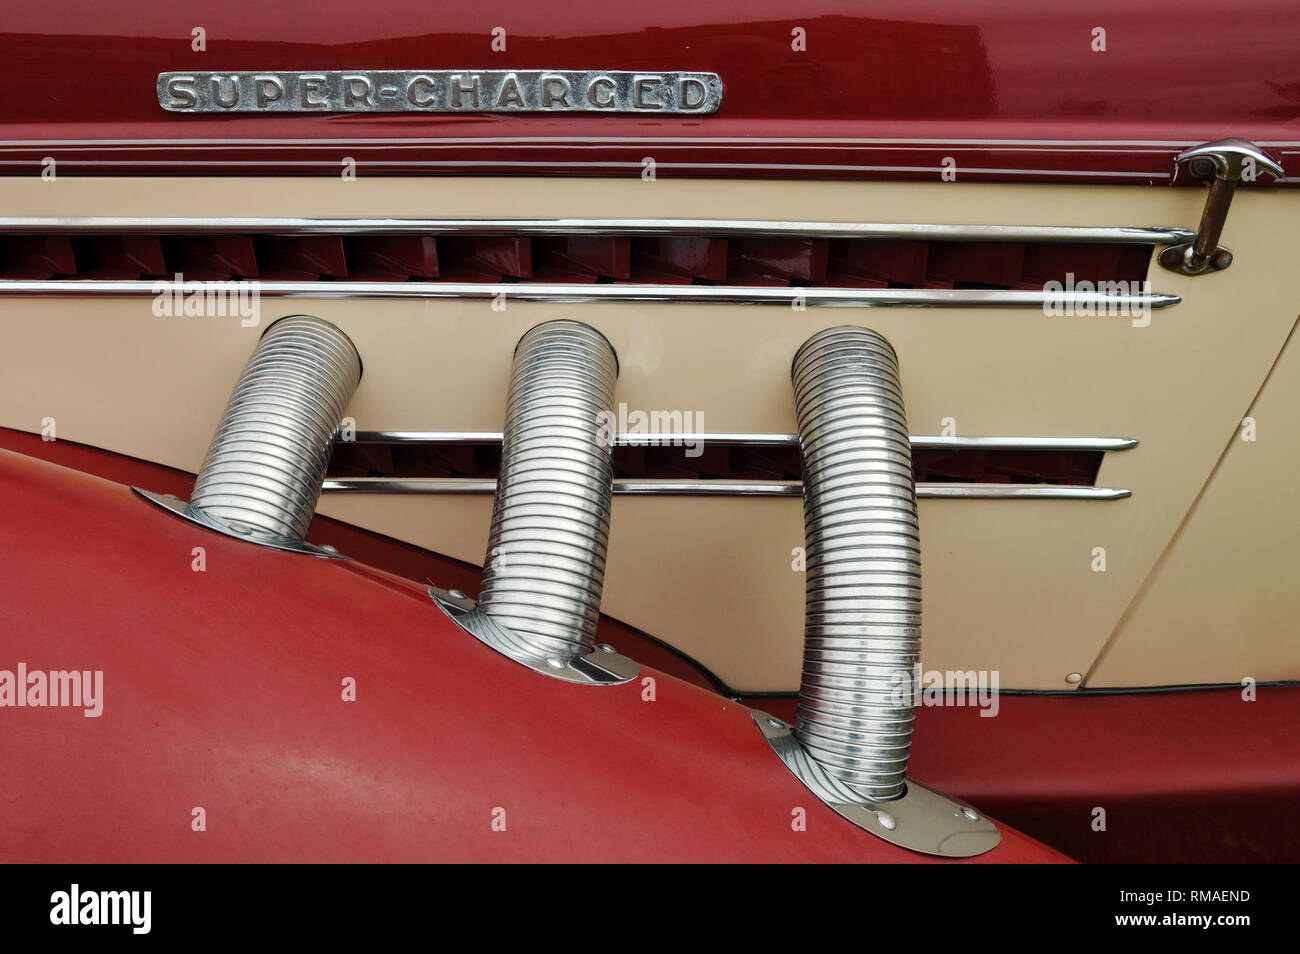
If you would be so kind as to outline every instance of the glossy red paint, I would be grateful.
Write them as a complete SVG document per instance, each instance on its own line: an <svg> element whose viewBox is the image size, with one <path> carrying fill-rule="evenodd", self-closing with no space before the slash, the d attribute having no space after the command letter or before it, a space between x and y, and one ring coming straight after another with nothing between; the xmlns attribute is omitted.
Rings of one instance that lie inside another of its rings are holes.
<svg viewBox="0 0 1300 954"><path fill-rule="evenodd" d="M1293 821L1300 798L1300 685L1258 687L1256 701L1244 701L1241 687L1117 694L1001 695L998 717L985 719L973 708L939 707L917 709L910 770L937 787L977 803L991 813L1082 861L1112 863L1294 863L1300 859L1300 836ZM794 718L796 699L745 700L787 719ZM1093 830L1095 808L1105 808L1106 831Z"/></svg>
<svg viewBox="0 0 1300 954"><path fill-rule="evenodd" d="M317 545L331 545L357 561L416 582L436 583L477 596L482 569L343 522L317 515L309 528L308 540ZM9 450L116 482L188 500L193 489L194 475L168 467L64 440L44 441L37 435L0 427L0 450ZM693 685L714 691L719 683L694 662L638 630L602 614L598 625L597 640L627 647L635 659Z"/></svg>
<svg viewBox="0 0 1300 954"><path fill-rule="evenodd" d="M744 707L655 671L656 700L644 702L642 683L602 689L561 684L504 660L450 624L418 585L365 566L267 550L197 528L144 501L124 486L9 452L0 452L0 495L9 503L0 541L0 657L5 668L102 670L104 711L97 719L68 708L4 708L0 742L0 794L5 829L0 862L350 861L753 861L914 862L929 860L861 833L812 798L771 753ZM1002 845L979 860L1047 863L1064 857L1007 829ZM793 808L807 810L807 831L792 831ZM343 678L356 679L356 702L341 699ZM205 548L206 571L193 571L193 547ZM206 831L191 830L195 807L205 810ZM491 825L503 808L506 832Z"/></svg>
<svg viewBox="0 0 1300 954"><path fill-rule="evenodd" d="M924 707L917 710L912 773L938 788L974 802L995 816L1081 860L1099 862L1274 862L1300 859L1300 844L1290 823L1300 791L1300 686L1260 687L1257 703L1243 703L1239 690L1208 689L1199 691L1067 696L1001 695L998 717L985 718L972 708ZM319 516L310 528L313 542L331 544L365 562L415 581L431 581L477 593L479 569ZM110 479L189 497L193 475L65 441L45 442L35 435L0 428L0 447ZM608 617L602 617L598 636L645 664L707 690L716 686L705 671L649 637ZM741 701L793 720L796 699L747 697ZM1106 807L1108 832L1092 830L1093 808Z"/></svg>
<svg viewBox="0 0 1300 954"><path fill-rule="evenodd" d="M8 91L0 111L0 167L12 174L37 174L45 157L56 158L59 171L80 174L338 174L346 156L365 174L640 175L648 155L661 176L937 179L945 159L955 160L959 181L1054 181L1165 184L1171 180L1172 158L1182 146L1235 134L1270 147L1284 163L1300 160L1300 82L1295 55L1300 6L1275 0L1189 0L1175 8L1102 0L1075 6L1027 0L981 5L952 0L883 0L858 13L833 0L794 6L774 0L712 4L666 0L652 8L571 6L563 11L517 0L457 7L398 0L358 11L340 0L324 0L310 10L236 0L206 9L203 16L151 0L126 0L110 5L81 2L7 9L0 44ZM505 68L685 69L717 71L726 85L722 109L712 117L429 115L199 117L165 113L156 102L157 73L183 70ZM191 49L197 19L206 30L205 51ZM493 52L491 30L506 29L506 51Z"/></svg>

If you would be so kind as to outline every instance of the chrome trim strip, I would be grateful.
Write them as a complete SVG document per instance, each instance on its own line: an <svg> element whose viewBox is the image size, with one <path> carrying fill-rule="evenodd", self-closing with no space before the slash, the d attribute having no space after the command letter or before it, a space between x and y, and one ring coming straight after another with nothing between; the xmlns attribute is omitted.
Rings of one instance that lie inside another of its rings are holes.
<svg viewBox="0 0 1300 954"><path fill-rule="evenodd" d="M407 478L354 477L350 478L328 478L323 481L322 492L418 495L434 494L451 495L494 495L496 486L496 480L469 478Z"/></svg>
<svg viewBox="0 0 1300 954"><path fill-rule="evenodd" d="M802 483L798 481L726 480L686 480L643 478L615 478L614 493L624 495L703 496L802 496Z"/></svg>
<svg viewBox="0 0 1300 954"><path fill-rule="evenodd" d="M1085 437L1013 437L1005 436L983 437L960 437L912 436L911 441L913 448L981 449L1067 451L1095 451L1108 452L1129 450L1139 445L1138 439L1132 438Z"/></svg>
<svg viewBox="0 0 1300 954"><path fill-rule="evenodd" d="M700 285L488 283L412 282L289 282L252 280L245 282L104 281L72 280L0 281L0 296L150 296L197 293L201 288L227 289L243 284L255 287L259 296L313 299L427 299L448 298L487 300L502 297L519 301L578 303L612 301L691 303L763 304L853 307L989 307L1081 309L1127 318L1146 309L1165 308L1182 302L1177 294L1142 294L1050 293L1045 291L948 289L862 289L831 287L706 286Z"/></svg>
<svg viewBox="0 0 1300 954"><path fill-rule="evenodd" d="M1101 451L1106 452L1132 449L1140 444L1136 438L1087 437L952 437L911 435L910 440L913 448ZM798 446L797 434L735 433L674 434L616 434L613 442L615 446L653 446L678 440L685 436L698 443L755 446ZM502 442L503 432L410 431L402 430L357 430L351 441L362 443L403 443L410 442L459 445Z"/></svg>
<svg viewBox="0 0 1300 954"><path fill-rule="evenodd" d="M468 444L499 443L503 442L503 432L448 432L392 430L357 430L349 442L366 443L428 443L462 445Z"/></svg>
<svg viewBox="0 0 1300 954"><path fill-rule="evenodd" d="M815 238L901 239L948 241L1122 243L1170 245L1192 240L1194 231L1182 228L973 225L655 218L564 218L514 219L221 217L0 216L0 233L134 233L175 234L199 233L322 234L451 234L484 235L507 234L549 235L556 234L784 236Z"/></svg>
<svg viewBox="0 0 1300 954"><path fill-rule="evenodd" d="M775 146L791 151L846 152L916 152L928 148L923 144L867 144L847 142L775 142L763 139L741 142L710 141L703 139L687 142L661 137L646 141L612 140L599 141L578 139L567 141L519 138L494 142L448 137L435 141L416 139L359 141L336 139L289 143L268 139L207 142L177 140L174 144L162 145L161 140L133 145L108 141L99 147L83 144L46 143L42 145L65 151L124 152L149 151L180 151L279 150L290 144L302 151L335 152L342 146L373 150L474 150L513 151L563 148L582 150L628 150L649 144L660 150L685 150L706 148L712 151L770 151ZM1120 146L1095 149L1074 145L1033 147L945 144L943 148L960 152L1049 154L1131 154L1143 156L1164 156L1176 149L1194 145L1189 143L1182 146ZM0 142L0 152L28 151L34 147Z"/></svg>
<svg viewBox="0 0 1300 954"><path fill-rule="evenodd" d="M572 169L577 168L642 170L643 161L590 161L490 160L474 161L461 159L441 161L424 160L404 161L388 159L381 156L357 162L358 169L368 166L395 167L410 169L479 168L495 170L510 169L533 170L544 168ZM250 160L204 159L189 162L177 159L155 160L100 160L69 158L60 161L78 168L137 168L150 167L171 168L189 166L232 168L276 168L299 169L310 167L328 168L337 171L340 167L338 160L286 160L260 159ZM747 170L818 172L939 174L946 170L939 166L892 166L768 163L665 162L656 164L659 169L684 170ZM964 175L1008 175L1050 179L1059 177L1165 180L1172 179L1171 173L1160 171L1116 171L963 167ZM20 160L0 160L0 165L40 169L42 162L34 157Z"/></svg>
<svg viewBox="0 0 1300 954"><path fill-rule="evenodd" d="M1051 499L1116 500L1131 497L1132 491L1127 489L1069 485L1025 484L957 484L923 483L917 485L917 498L936 499Z"/></svg>
<svg viewBox="0 0 1300 954"><path fill-rule="evenodd" d="M1200 142L1189 140L1041 139L911 138L779 137L714 137L700 136L582 137L517 136L508 138L480 137L421 137L284 139L271 137L206 139L159 138L139 139L68 139L0 140L0 148L19 146L83 146L91 148L107 145L170 148L176 145L206 145L224 147L255 144L336 146L340 144L384 145L391 144L496 144L575 143L625 143L632 145L652 143L721 144L843 144L860 145L893 144L1004 146L1046 147L1051 146L1097 146L1191 147ZM1259 141L1262 146L1300 146L1300 141Z"/></svg>
<svg viewBox="0 0 1300 954"><path fill-rule="evenodd" d="M802 497L802 483L797 481L735 480L660 480L641 478L616 478L613 485L615 495L650 495L694 497L729 496ZM1068 485L1028 484L969 484L921 483L916 486L918 499L1046 499L1114 500L1129 497L1132 492L1126 489ZM495 492L496 481L473 478L388 478L355 477L325 479L321 490L328 493L399 494L424 495L489 495Z"/></svg>

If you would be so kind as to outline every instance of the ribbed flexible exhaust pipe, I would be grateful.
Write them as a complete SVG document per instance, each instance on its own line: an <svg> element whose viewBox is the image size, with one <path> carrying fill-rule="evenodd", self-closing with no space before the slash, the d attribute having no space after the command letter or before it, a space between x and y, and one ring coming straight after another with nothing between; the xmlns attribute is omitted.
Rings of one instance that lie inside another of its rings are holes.
<svg viewBox="0 0 1300 954"><path fill-rule="evenodd" d="M792 370L803 473L806 550L805 640L796 737L829 772L873 800L893 799L902 794L914 719L910 681L919 657L921 601L920 545L910 443L896 355L886 338L867 328L841 327L815 334L797 351Z"/></svg>
<svg viewBox="0 0 1300 954"><path fill-rule="evenodd" d="M485 569L477 605L448 591L430 590L446 610L477 637L522 664L557 677L586 682L624 682L640 670L607 647L595 647L611 511L613 473L610 436L618 362L613 347L597 330L577 322L557 319L532 328L518 341L510 379L502 448Z"/></svg>
<svg viewBox="0 0 1300 954"><path fill-rule="evenodd" d="M602 422L612 418L618 366L614 349L596 329L571 321L552 321L528 331L517 345L509 387L501 459L479 606L484 613L534 647L538 655L567 658L591 651L599 614L611 507L613 475L610 444L598 439Z"/></svg>
<svg viewBox="0 0 1300 954"><path fill-rule="evenodd" d="M906 778L913 726L913 676L920 645L921 573L918 519L909 434L896 353L885 337L870 329L848 326L823 330L805 341L793 358L792 377L803 470L806 576L805 637L798 715L794 727L758 711L754 719L788 768L821 799L852 822L894 843L926 853L962 857L983 853L1000 842L997 827L974 811Z"/></svg>
<svg viewBox="0 0 1300 954"><path fill-rule="evenodd" d="M308 315L280 319L267 328L240 376L210 444L183 515L215 530L272 547L333 555L305 544L343 414L362 376L361 359L350 339L333 324ZM169 500L146 495L172 509L177 509Z"/></svg>
<svg viewBox="0 0 1300 954"><path fill-rule="evenodd" d="M239 378L197 476L189 507L227 523L250 527L256 533L292 540L304 541L316 507L343 413L361 378L361 358L349 338L333 324L310 316L293 316L276 321L265 332Z"/></svg>

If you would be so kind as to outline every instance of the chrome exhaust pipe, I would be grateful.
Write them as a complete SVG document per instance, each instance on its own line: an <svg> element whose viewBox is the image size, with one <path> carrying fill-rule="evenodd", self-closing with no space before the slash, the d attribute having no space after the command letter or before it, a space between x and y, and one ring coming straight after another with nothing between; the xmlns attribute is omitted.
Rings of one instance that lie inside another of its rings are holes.
<svg viewBox="0 0 1300 954"><path fill-rule="evenodd" d="M336 557L334 552L305 543L344 411L361 379L361 359L351 340L333 324L308 315L279 319L267 328L238 380L200 468L188 506L168 497L144 495L192 520L218 532L274 548Z"/></svg>
<svg viewBox="0 0 1300 954"><path fill-rule="evenodd" d="M899 673L911 675L919 658L921 611L920 545L909 436L894 350L883 337L866 328L833 328L806 341L794 358L793 377L804 486L806 576L805 637L796 738L831 774L874 800L889 800L901 796L909 755L913 721L911 693L899 693Z"/></svg>
<svg viewBox="0 0 1300 954"><path fill-rule="evenodd" d="M564 658L591 652L599 614L611 509L613 472L609 445L597 439L600 424L614 416L614 391L619 369L614 349L598 331L576 322L554 321L528 331L518 343L510 383L499 473L479 606L496 623L513 631L536 655Z"/></svg>
<svg viewBox="0 0 1300 954"><path fill-rule="evenodd" d="M754 713L758 725L794 774L842 816L894 843L923 852L958 857L983 853L1001 841L996 826L971 809L906 779L913 724L913 674L919 658L921 611L920 543L910 441L896 353L885 337L867 328L847 326L817 332L796 351L792 371L804 486L806 585L804 657L797 720L793 727L764 713Z"/></svg>
<svg viewBox="0 0 1300 954"><path fill-rule="evenodd" d="M514 358L508 393L502 452L484 573L477 605L458 593L431 588L431 593L449 615L479 639L514 660L546 674L577 682L622 683L636 676L640 668L608 647L595 645L611 511L613 472L611 454L617 357L610 343L597 330L575 321L554 320L531 329L519 341Z"/></svg>

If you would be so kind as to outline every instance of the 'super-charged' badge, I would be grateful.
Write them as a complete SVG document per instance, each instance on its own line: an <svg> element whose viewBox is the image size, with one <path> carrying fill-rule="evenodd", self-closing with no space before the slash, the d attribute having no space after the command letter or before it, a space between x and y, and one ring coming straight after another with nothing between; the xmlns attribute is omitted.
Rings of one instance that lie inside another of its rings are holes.
<svg viewBox="0 0 1300 954"><path fill-rule="evenodd" d="M157 84L158 101L164 110L186 113L494 112L498 113L599 112L617 113L712 114L720 108L724 89L719 75L709 72L487 70L359 71L171 72L159 74Z"/></svg>

